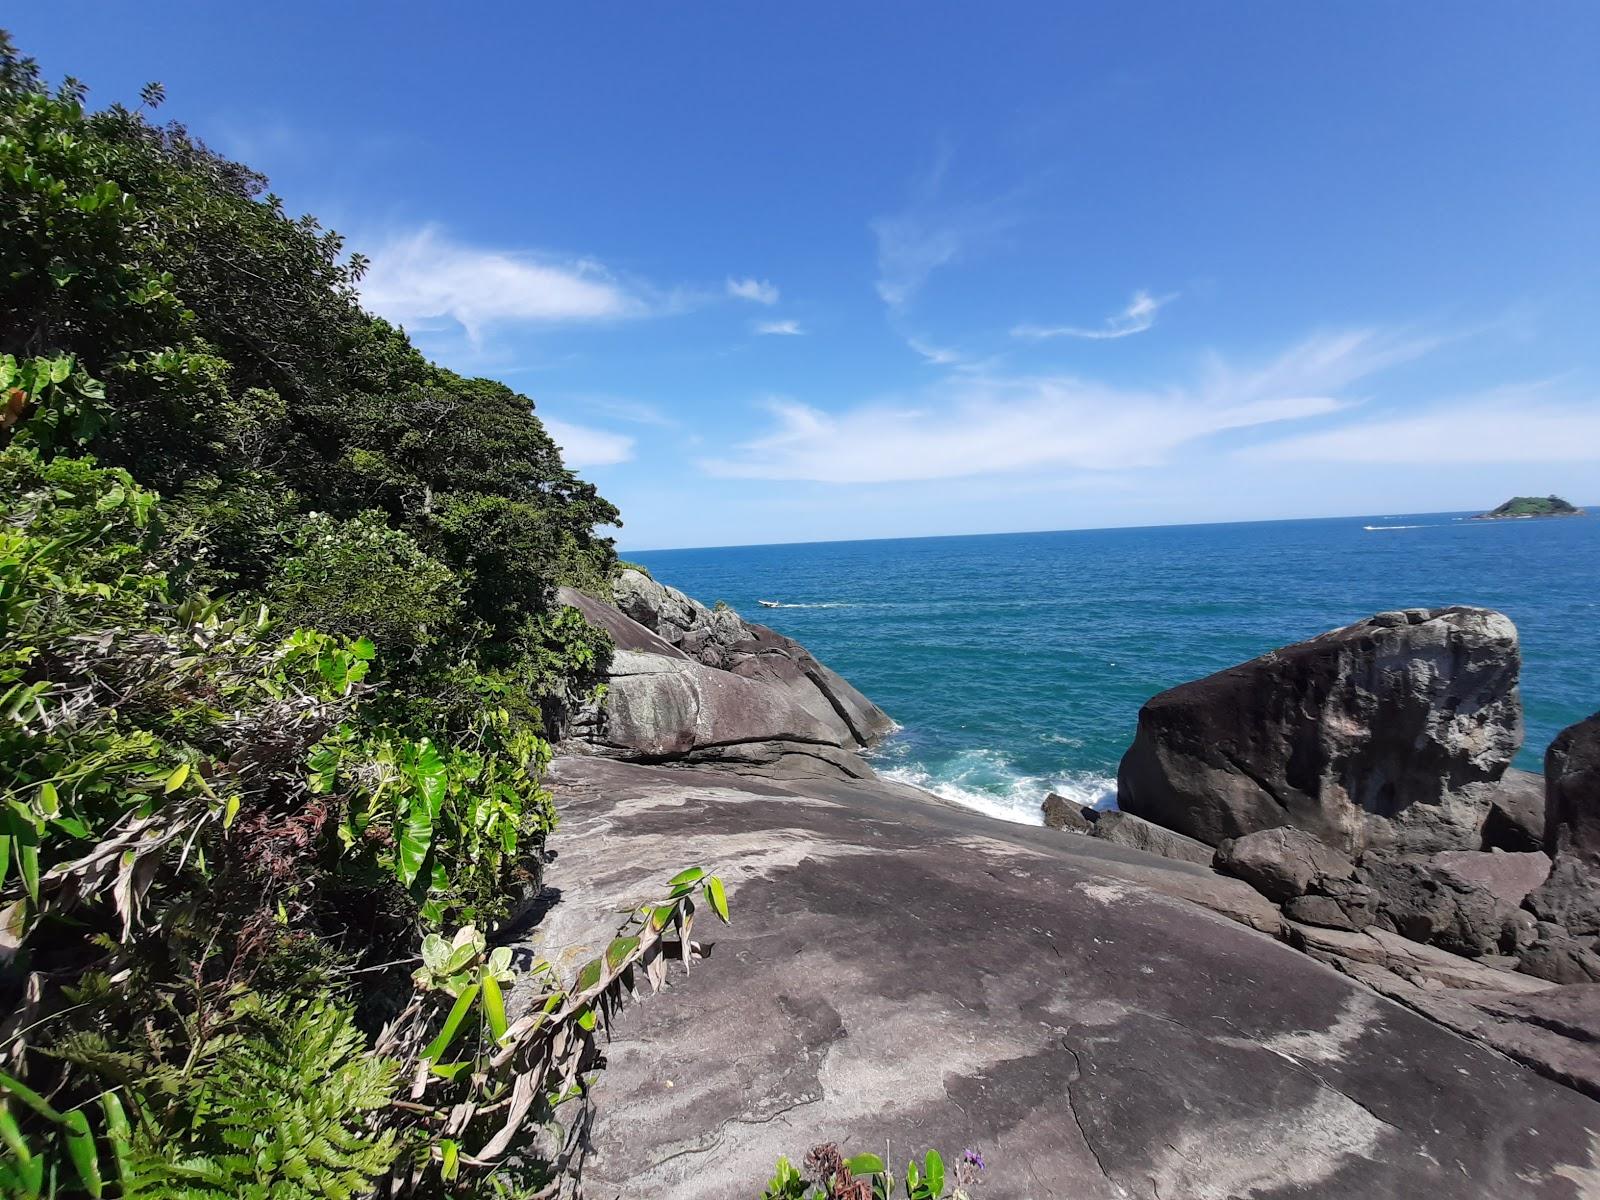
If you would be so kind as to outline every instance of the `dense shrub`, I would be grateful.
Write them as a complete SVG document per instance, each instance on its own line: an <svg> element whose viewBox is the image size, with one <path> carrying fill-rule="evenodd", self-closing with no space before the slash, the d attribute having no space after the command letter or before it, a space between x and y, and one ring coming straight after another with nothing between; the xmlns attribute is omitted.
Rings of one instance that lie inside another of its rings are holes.
<svg viewBox="0 0 1600 1200"><path fill-rule="evenodd" d="M354 288L364 263L308 218L291 220L253 172L120 105L91 114L73 82L51 93L0 34L0 439L0 1013L0 1191L8 1196L313 1197L453 1193L559 1188L570 1142L528 1139L582 1086L610 1011L639 979L659 987L669 954L688 966L696 895L727 919L721 883L695 868L680 875L568 986L543 962L519 972L486 938L534 888L555 812L540 779L564 713L604 678L610 643L553 596L557 583L603 587L616 558L598 529L617 512L565 467L527 399L492 381L463 379L423 360L401 331L360 311ZM509 1022L502 990L519 977L525 1014Z"/></svg>

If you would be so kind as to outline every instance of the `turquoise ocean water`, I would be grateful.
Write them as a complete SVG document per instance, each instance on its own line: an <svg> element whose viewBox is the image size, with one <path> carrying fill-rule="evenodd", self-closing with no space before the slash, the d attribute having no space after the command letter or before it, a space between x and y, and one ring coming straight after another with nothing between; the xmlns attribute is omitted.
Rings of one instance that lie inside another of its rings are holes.
<svg viewBox="0 0 1600 1200"><path fill-rule="evenodd" d="M875 756L878 770L1009 820L1037 821L1040 800L1052 788L1086 803L1109 801L1118 759L1133 735L1138 707L1155 692L1386 608L1467 604L1495 607L1512 616L1522 635L1527 738L1519 764L1536 770L1549 740L1560 728L1600 708L1600 517L1484 522L1457 513L1278 522L761 546L627 553L658 577L708 604L720 600L798 640L887 710L903 727ZM779 600L785 608L761 609L758 599Z"/></svg>

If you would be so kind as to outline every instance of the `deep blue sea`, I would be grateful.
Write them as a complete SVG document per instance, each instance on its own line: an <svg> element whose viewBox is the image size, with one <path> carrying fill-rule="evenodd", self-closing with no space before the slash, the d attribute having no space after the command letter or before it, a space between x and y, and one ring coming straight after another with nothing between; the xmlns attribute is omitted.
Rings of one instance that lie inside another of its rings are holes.
<svg viewBox="0 0 1600 1200"><path fill-rule="evenodd" d="M797 639L888 711L903 728L877 754L878 770L1000 817L1037 822L1042 796L1054 789L1086 803L1110 803L1117 761L1133 735L1139 705L1158 691L1384 609L1461 604L1492 606L1511 616L1521 632L1527 739L1518 764L1537 770L1548 741L1562 727L1600 709L1600 517L1485 522L1452 513L1128 529L780 545L627 553L660 579L709 604L723 599L746 615ZM779 600L785 608L761 608L758 599Z"/></svg>

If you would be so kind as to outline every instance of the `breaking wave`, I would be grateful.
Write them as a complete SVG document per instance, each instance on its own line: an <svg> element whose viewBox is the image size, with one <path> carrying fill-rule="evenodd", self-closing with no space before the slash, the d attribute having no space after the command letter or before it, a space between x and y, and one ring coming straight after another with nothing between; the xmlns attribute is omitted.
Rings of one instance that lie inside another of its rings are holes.
<svg viewBox="0 0 1600 1200"><path fill-rule="evenodd" d="M1054 792L1085 807L1112 808L1115 802L1115 778L1094 772L1073 771L1052 775L1030 775L1015 769L1002 751L980 749L965 751L937 767L915 762L884 768L880 760L880 773L886 778L914 786L946 800L994 818L1022 824L1042 825L1041 805L1047 793ZM882 757L900 757L892 752Z"/></svg>

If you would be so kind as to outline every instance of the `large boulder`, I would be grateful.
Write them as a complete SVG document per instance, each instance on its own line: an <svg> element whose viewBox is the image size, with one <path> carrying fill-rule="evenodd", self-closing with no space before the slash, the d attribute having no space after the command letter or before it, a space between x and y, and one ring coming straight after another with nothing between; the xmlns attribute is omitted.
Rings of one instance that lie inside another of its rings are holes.
<svg viewBox="0 0 1600 1200"><path fill-rule="evenodd" d="M1304 895L1322 879L1350 879L1355 868L1347 857L1310 834L1292 827L1259 831L1240 838L1225 840L1216 852L1215 863L1218 869L1242 879L1275 902L1283 903Z"/></svg>
<svg viewBox="0 0 1600 1200"><path fill-rule="evenodd" d="M1371 848L1389 847L1414 852L1478 848L1491 797L1482 786L1500 780L1522 740L1518 639L1512 621L1494 610L1457 607L1384 613L1159 694L1143 706L1134 743L1121 761L1118 779L1118 807L1211 844L1288 824L1305 830L1354 858Z"/></svg>
<svg viewBox="0 0 1600 1200"><path fill-rule="evenodd" d="M788 692L793 703L808 710L830 727L839 743L867 747L894 729L892 719L839 675L821 663L800 644L763 625L747 621L726 605L709 608L674 588L660 584L639 570L623 570L615 584L615 608L623 615L704 666L769 683Z"/></svg>
<svg viewBox="0 0 1600 1200"><path fill-rule="evenodd" d="M1546 796L1545 846L1555 859L1549 879L1529 897L1526 905L1542 919L1564 926L1571 934L1600 935L1600 713L1562 731L1548 749L1545 762Z"/></svg>
<svg viewBox="0 0 1600 1200"><path fill-rule="evenodd" d="M1546 788L1544 778L1540 774L1511 768L1499 781L1479 786L1488 794L1489 806L1483 828L1482 848L1486 850L1498 849L1513 852L1542 851L1545 847Z"/></svg>
<svg viewBox="0 0 1600 1200"><path fill-rule="evenodd" d="M1210 866L1214 853L1212 848L1196 840L1128 813L1116 811L1097 813L1090 810L1082 815L1092 818L1091 836L1101 840L1180 861Z"/></svg>
<svg viewBox="0 0 1600 1200"><path fill-rule="evenodd" d="M872 771L857 754L893 726L887 715L794 642L760 626L748 625L728 608L709 609L635 571L627 571L617 593L629 610L566 587L557 596L611 636L616 647L603 700L577 713L567 732L564 749L638 761L709 765L778 777L817 775L871 777ZM647 616L654 624L644 625L628 612Z"/></svg>

